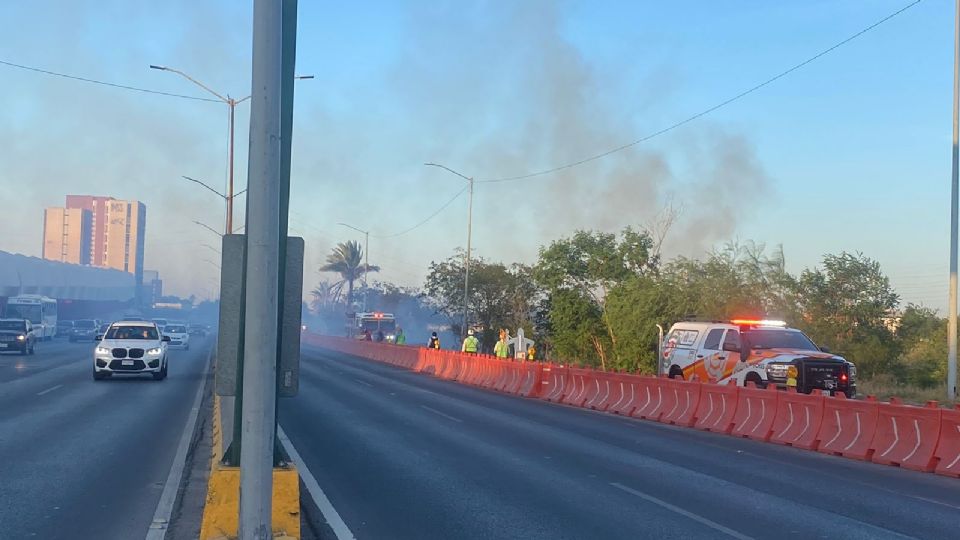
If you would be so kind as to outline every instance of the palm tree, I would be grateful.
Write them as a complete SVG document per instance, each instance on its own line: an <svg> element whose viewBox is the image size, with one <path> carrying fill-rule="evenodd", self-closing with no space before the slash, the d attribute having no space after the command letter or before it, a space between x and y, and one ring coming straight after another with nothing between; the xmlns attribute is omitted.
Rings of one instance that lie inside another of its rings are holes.
<svg viewBox="0 0 960 540"><path fill-rule="evenodd" d="M379 266L371 265L365 270L363 262L363 251L359 243L355 241L349 241L337 245L327 257L327 263L319 268L321 272L334 272L340 274L341 280L330 286L331 290L336 289L338 298L344 284L348 285L346 300L348 306L352 306L354 282L364 276L365 272L376 272L380 270Z"/></svg>

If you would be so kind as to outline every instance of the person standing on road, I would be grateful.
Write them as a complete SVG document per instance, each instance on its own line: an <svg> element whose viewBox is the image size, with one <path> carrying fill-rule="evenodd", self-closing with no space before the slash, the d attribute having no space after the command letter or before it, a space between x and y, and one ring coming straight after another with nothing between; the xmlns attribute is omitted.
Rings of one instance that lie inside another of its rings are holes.
<svg viewBox="0 0 960 540"><path fill-rule="evenodd" d="M504 359L508 359L509 350L509 346L507 342L507 333L505 329L500 331L499 339L494 347L494 354L497 358Z"/></svg>
<svg viewBox="0 0 960 540"><path fill-rule="evenodd" d="M462 352L475 355L477 353L479 346L479 341L474 335L474 331L469 328L467 337L464 340L462 346Z"/></svg>
<svg viewBox="0 0 960 540"><path fill-rule="evenodd" d="M433 349L440 350L440 341L436 332L433 332L427 346L428 348Z"/></svg>
<svg viewBox="0 0 960 540"><path fill-rule="evenodd" d="M528 347L527 351L526 358L529 361L535 361L536 359L536 350L533 344L532 344Z"/></svg>
<svg viewBox="0 0 960 540"><path fill-rule="evenodd" d="M403 329L398 327L395 339L395 343L398 345L405 345L406 341L406 337L402 330Z"/></svg>

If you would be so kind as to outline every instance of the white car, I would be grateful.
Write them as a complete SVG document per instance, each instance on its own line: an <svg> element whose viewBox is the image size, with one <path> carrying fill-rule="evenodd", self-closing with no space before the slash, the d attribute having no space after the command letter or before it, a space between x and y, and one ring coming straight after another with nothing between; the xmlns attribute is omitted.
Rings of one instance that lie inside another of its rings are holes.
<svg viewBox="0 0 960 540"><path fill-rule="evenodd" d="M112 324L103 336L95 336L99 342L94 350L93 379L100 380L114 375L141 374L151 374L155 380L165 379L168 373L167 348L168 336L163 336L155 323L142 321L120 321Z"/></svg>
<svg viewBox="0 0 960 540"><path fill-rule="evenodd" d="M190 336L187 327L181 324L176 324L170 323L162 329L162 334L170 339L169 343L169 347L174 348L181 348L188 351L190 347Z"/></svg>

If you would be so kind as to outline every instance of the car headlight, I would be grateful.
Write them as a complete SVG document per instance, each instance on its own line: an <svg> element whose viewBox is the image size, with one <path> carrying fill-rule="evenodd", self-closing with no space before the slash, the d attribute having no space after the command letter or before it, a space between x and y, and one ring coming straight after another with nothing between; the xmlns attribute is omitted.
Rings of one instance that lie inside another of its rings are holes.
<svg viewBox="0 0 960 540"><path fill-rule="evenodd" d="M99 346L95 348L95 353L98 354L109 354L111 349L104 347Z"/></svg>
<svg viewBox="0 0 960 540"><path fill-rule="evenodd" d="M24 341L26 338L26 336L21 334L22 335L18 335L17 338L18 341Z"/></svg>
<svg viewBox="0 0 960 540"><path fill-rule="evenodd" d="M766 371L769 378L783 379L787 378L789 369L791 366L791 364L773 363L775 364L768 364L766 367Z"/></svg>
<svg viewBox="0 0 960 540"><path fill-rule="evenodd" d="M162 348L160 347L156 347L148 350L145 352L149 355L158 355L162 353Z"/></svg>

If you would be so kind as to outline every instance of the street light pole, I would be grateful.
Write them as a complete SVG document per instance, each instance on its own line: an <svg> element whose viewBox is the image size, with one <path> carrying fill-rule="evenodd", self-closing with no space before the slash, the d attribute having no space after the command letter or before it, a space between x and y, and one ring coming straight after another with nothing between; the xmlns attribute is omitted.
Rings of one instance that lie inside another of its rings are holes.
<svg viewBox="0 0 960 540"><path fill-rule="evenodd" d="M958 282L958 212L958 191L960 191L960 161L958 161L958 145L960 145L960 0L957 0L955 8L954 77L953 117L952 166L951 200L950 278L949 289L948 324L948 348L947 399L952 400L956 399L957 371L957 334L958 326L957 322Z"/></svg>
<svg viewBox="0 0 960 540"><path fill-rule="evenodd" d="M469 298L469 279L471 256L472 224L472 210L474 187L474 179L460 173L441 164L433 163L425 163L425 166L437 167L445 170L462 178L468 182L469 197L468 206L467 235L467 245L465 257L464 299L463 312L463 322L461 330L461 338L465 337L467 330L469 306L468 302Z"/></svg>
<svg viewBox="0 0 960 540"><path fill-rule="evenodd" d="M367 277L369 273L369 231L360 229L345 223L339 223L337 224L365 234L364 255L365 259L364 266L363 285L364 283L363 308L363 312L367 312L368 300L368 293L369 289L368 284Z"/></svg>

